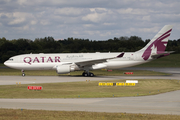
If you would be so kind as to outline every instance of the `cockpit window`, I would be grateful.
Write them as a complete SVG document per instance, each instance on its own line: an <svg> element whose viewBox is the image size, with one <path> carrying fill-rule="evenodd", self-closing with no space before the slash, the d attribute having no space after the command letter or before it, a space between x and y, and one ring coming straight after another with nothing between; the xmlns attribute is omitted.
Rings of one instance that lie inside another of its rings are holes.
<svg viewBox="0 0 180 120"><path fill-rule="evenodd" d="M9 61L13 61L12 57L11 59L10 57Z"/></svg>

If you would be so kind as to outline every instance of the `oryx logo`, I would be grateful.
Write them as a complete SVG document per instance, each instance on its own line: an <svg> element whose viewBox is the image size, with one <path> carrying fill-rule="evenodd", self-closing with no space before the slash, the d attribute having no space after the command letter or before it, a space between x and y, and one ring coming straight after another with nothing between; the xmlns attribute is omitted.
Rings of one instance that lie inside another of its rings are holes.
<svg viewBox="0 0 180 120"><path fill-rule="evenodd" d="M170 36L170 32L173 30L171 28L170 30L163 34L159 37L152 43L151 43L150 47L149 45L148 47L144 52L142 56L142 57L144 60L148 60L148 59L152 53L159 54L164 52L167 44L168 40L164 40Z"/></svg>

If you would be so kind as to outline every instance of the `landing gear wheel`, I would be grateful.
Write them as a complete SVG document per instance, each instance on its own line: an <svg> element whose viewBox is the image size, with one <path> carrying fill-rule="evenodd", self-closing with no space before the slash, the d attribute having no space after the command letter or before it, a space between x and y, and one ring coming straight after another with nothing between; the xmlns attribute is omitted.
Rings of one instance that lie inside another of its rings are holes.
<svg viewBox="0 0 180 120"><path fill-rule="evenodd" d="M84 73L84 76L87 77L89 75L86 73Z"/></svg>
<svg viewBox="0 0 180 120"><path fill-rule="evenodd" d="M93 73L89 73L89 76L92 77L95 75Z"/></svg>
<svg viewBox="0 0 180 120"><path fill-rule="evenodd" d="M23 78L25 75L25 73L22 73Z"/></svg>
<svg viewBox="0 0 180 120"><path fill-rule="evenodd" d="M89 75L87 72L84 72L83 71L82 76L89 77L87 76L94 77L94 74L89 72Z"/></svg>

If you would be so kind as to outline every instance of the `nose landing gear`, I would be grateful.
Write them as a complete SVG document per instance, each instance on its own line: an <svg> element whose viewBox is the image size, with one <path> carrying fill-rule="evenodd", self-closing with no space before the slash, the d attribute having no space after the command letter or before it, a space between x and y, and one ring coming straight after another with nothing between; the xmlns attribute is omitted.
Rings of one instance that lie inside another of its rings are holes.
<svg viewBox="0 0 180 120"><path fill-rule="evenodd" d="M24 70L21 70L23 78L25 75Z"/></svg>

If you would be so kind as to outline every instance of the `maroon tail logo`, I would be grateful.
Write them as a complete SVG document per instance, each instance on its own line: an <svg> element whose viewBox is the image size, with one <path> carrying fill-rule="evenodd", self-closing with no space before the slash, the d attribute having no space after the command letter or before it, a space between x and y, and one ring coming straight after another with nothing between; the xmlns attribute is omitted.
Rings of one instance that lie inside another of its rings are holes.
<svg viewBox="0 0 180 120"><path fill-rule="evenodd" d="M159 54L164 52L166 47L166 45L168 41L162 41L165 39L170 36L170 32L173 30L171 29L156 39L145 51L142 56L142 57L144 60L148 60L148 59L150 56L153 49L154 48L155 49L157 53L155 54Z"/></svg>

